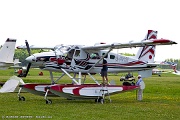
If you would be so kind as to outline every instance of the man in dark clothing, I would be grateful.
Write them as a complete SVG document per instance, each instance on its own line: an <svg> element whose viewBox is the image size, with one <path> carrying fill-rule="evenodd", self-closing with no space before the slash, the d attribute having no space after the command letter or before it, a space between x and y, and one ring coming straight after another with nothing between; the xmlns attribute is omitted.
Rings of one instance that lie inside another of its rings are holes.
<svg viewBox="0 0 180 120"><path fill-rule="evenodd" d="M107 84L108 82L107 73L108 67L107 66L107 62L104 58L103 60L101 72L102 80L103 80L103 84L105 84L105 79Z"/></svg>
<svg viewBox="0 0 180 120"><path fill-rule="evenodd" d="M127 79L134 77L133 76L129 71L128 74L124 77Z"/></svg>

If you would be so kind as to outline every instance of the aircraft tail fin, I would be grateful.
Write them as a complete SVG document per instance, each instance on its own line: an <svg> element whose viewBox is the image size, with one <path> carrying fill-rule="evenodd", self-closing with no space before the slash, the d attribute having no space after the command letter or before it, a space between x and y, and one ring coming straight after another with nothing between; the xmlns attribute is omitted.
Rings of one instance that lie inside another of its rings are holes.
<svg viewBox="0 0 180 120"><path fill-rule="evenodd" d="M155 46L143 46L145 47L140 47L135 57L140 60L142 61L153 62L154 62L155 52ZM156 39L157 37L157 31L152 30L148 30L148 32L144 39L143 40L143 41L151 39Z"/></svg>
<svg viewBox="0 0 180 120"><path fill-rule="evenodd" d="M172 70L173 69L176 74L177 72L176 66L172 66Z"/></svg>
<svg viewBox="0 0 180 120"><path fill-rule="evenodd" d="M11 63L13 63L13 60L15 49L16 40L14 39L10 39L8 38L4 44L0 49L0 62Z"/></svg>
<svg viewBox="0 0 180 120"><path fill-rule="evenodd" d="M177 68L176 70L177 64L172 62L167 62L174 71L176 74L177 72Z"/></svg>
<svg viewBox="0 0 180 120"><path fill-rule="evenodd" d="M170 67L175 71L173 72L177 73L177 68L176 70L177 64L177 63L166 61L162 62L164 64L170 65Z"/></svg>

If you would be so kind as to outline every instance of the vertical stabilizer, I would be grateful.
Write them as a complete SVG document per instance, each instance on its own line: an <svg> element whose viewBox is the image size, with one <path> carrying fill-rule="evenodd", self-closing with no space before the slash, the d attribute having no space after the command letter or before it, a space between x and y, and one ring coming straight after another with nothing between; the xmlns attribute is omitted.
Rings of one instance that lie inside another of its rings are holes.
<svg viewBox="0 0 180 120"><path fill-rule="evenodd" d="M0 49L0 62L9 63L13 63L13 60L15 49L16 40L14 39L10 39L8 38L4 44Z"/></svg>
<svg viewBox="0 0 180 120"><path fill-rule="evenodd" d="M140 47L135 57L140 60L143 61L150 62L154 62L155 52L155 46L143 46L145 47ZM148 30L148 32L144 39L143 40L143 41L151 39L156 39L157 37L157 31L152 30Z"/></svg>

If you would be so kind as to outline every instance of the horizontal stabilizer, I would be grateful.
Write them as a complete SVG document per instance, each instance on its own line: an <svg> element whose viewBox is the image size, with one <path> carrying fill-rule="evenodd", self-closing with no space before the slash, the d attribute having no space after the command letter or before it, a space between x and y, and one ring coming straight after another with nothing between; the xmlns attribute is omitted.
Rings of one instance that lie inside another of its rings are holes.
<svg viewBox="0 0 180 120"><path fill-rule="evenodd" d="M38 46L32 45L28 47L31 49L45 49L49 50L54 49L54 46L45 47L43 46ZM19 46L15 47L18 49L27 49L26 45L21 45Z"/></svg>
<svg viewBox="0 0 180 120"><path fill-rule="evenodd" d="M0 90L0 94L1 93L14 92L16 88L19 84L24 84L23 80L22 79L17 77L18 76L12 76L9 80L5 82L5 83Z"/></svg>
<svg viewBox="0 0 180 120"><path fill-rule="evenodd" d="M160 63L147 63L147 66L153 66L162 65Z"/></svg>

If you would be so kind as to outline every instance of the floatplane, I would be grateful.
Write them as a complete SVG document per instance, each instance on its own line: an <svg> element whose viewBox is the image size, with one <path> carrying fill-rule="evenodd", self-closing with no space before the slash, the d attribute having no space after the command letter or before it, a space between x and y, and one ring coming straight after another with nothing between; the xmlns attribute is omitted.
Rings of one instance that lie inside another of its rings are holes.
<svg viewBox="0 0 180 120"><path fill-rule="evenodd" d="M100 43L93 45L95 46L73 45L61 45L51 48L55 51L34 54L25 59L29 62L27 69L27 74L29 70L32 63L38 66L43 70L49 70L51 79L51 84L37 84L33 83L25 84L21 85L18 95L20 100L25 100L25 98L19 94L22 88L23 89L34 94L44 96L47 104L51 104L53 102L46 97L51 96L57 96L64 97L70 99L95 99L95 101L103 103L105 98L105 96L109 96L109 100L111 101L110 96L111 95L132 90L135 90L141 87L134 84L129 86L120 85L116 85L111 82L106 85L99 83L93 76L93 74L99 74L101 70L102 66L102 60L106 59L108 63L108 72L113 73L133 71L137 71L144 77L148 77L152 75L152 69L158 65L154 63L155 51L155 45L168 45L177 44L177 43L168 39L157 39L157 31L149 30L146 36L143 40L136 42L132 41L123 43L114 43L110 44ZM133 48L135 47L140 47L138 53L134 56L126 56L113 52L114 49ZM67 75L73 82L69 84L56 84L58 80L62 79L63 75ZM90 76L94 82L93 84L86 84L84 79L83 81L81 75L85 74ZM55 80L54 81L53 72L61 72L63 73L60 77ZM26 43L26 48L30 54L30 48L33 49L33 47L29 47L27 40ZM72 77L70 73L75 74ZM36 46L34 49L38 49ZM78 77L75 76L78 74ZM18 47L19 49L22 47ZM42 47L39 49L43 49Z"/></svg>

